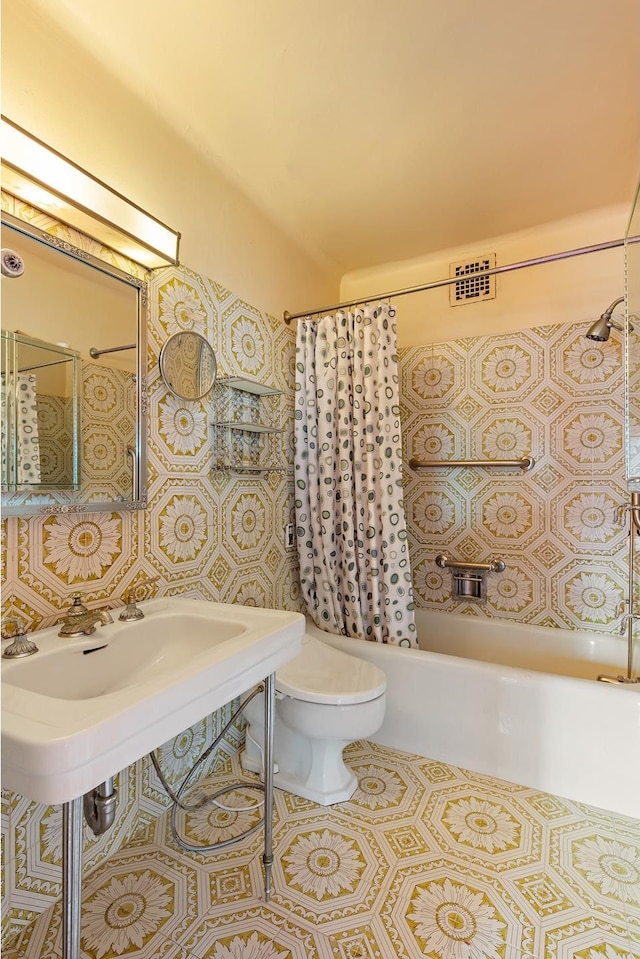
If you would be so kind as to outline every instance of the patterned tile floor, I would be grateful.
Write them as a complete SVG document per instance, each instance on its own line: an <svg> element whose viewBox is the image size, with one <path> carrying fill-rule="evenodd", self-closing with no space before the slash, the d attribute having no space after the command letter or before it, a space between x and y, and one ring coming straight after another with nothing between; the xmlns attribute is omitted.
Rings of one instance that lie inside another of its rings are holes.
<svg viewBox="0 0 640 959"><path fill-rule="evenodd" d="M215 855L189 854L172 838L168 812L84 881L82 916L82 959L312 959L415 959L640 959L640 822L544 793L368 743L357 743L348 750L348 761L358 776L359 787L351 801L327 809L276 790L274 888L270 903L263 902L262 831ZM182 834L193 844L219 841L256 821L258 813L210 808L177 821ZM3 951L5 958L48 959L61 956L59 905L26 930L16 948ZM234 759L215 780L216 785L247 777ZM225 796L228 805L246 806L256 801L255 790Z"/></svg>

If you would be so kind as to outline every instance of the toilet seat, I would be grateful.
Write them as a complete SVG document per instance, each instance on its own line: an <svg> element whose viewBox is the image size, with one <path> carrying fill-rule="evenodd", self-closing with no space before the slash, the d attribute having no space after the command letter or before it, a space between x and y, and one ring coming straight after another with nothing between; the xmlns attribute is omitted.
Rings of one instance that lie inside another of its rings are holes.
<svg viewBox="0 0 640 959"><path fill-rule="evenodd" d="M383 671L373 664L333 648L305 633L300 654L276 672L276 694L307 702L331 705L346 705L368 702L382 695L386 688L386 677Z"/></svg>

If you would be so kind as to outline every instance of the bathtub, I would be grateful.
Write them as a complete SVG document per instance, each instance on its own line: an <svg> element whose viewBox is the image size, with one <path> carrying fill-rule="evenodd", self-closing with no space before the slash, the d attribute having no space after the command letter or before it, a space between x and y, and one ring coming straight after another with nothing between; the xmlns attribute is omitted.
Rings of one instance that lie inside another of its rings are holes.
<svg viewBox="0 0 640 959"><path fill-rule="evenodd" d="M583 632L539 627L419 609L416 614L421 650L393 647L327 634L310 623L307 630L323 641L379 665L387 675L387 705L384 723L373 741L640 819L640 685L610 685L594 681L599 672L616 675L624 671L626 644L622 639Z"/></svg>

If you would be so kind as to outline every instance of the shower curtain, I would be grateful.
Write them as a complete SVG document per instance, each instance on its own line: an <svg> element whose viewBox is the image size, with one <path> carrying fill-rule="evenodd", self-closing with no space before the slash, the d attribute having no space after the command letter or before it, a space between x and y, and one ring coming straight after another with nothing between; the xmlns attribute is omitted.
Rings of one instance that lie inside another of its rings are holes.
<svg viewBox="0 0 640 959"><path fill-rule="evenodd" d="M7 384L3 373L0 392L0 401L3 436L2 449L2 472L3 482L12 482L20 484L38 484L41 480L40 449L37 412L37 383L35 374L31 373L16 373L15 423L8 424L13 431L12 446L15 441L16 473L15 477L10 477L5 458L8 445L4 432L7 427L7 389L11 388L12 378Z"/></svg>
<svg viewBox="0 0 640 959"><path fill-rule="evenodd" d="M401 437L396 349L395 310L386 304L298 322L296 350L295 469L295 511L302 590L307 609L319 627L338 633L391 644L417 646L409 559L402 493Z"/></svg>

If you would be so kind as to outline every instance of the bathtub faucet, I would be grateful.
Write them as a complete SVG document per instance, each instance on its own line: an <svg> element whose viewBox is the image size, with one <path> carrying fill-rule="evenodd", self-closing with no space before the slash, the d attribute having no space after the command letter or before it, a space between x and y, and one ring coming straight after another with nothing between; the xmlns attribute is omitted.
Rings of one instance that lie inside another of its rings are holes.
<svg viewBox="0 0 640 959"><path fill-rule="evenodd" d="M599 674L597 677L597 681L611 684L636 684L640 683L640 677L630 678L621 675L615 676L604 674Z"/></svg>
<svg viewBox="0 0 640 959"><path fill-rule="evenodd" d="M632 628L636 620L640 620L640 615L634 612L628 612L623 615L620 630L620 635L625 635L628 628Z"/></svg>

